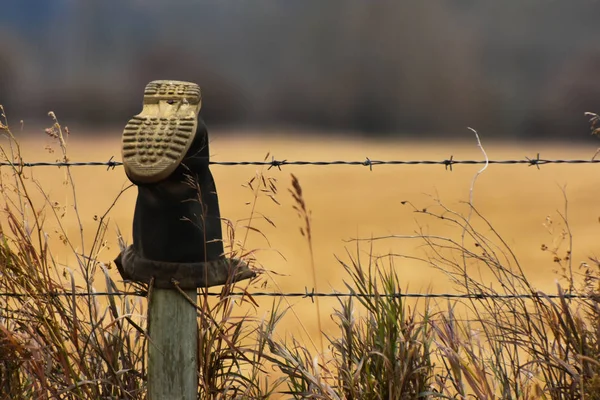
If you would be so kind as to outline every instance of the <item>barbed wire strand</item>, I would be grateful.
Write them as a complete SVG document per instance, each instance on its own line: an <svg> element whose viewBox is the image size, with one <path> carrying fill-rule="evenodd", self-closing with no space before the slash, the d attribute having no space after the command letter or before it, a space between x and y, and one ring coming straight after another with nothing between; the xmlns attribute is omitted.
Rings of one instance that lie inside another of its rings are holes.
<svg viewBox="0 0 600 400"><path fill-rule="evenodd" d="M209 161L210 165L231 166L266 166L280 169L284 166L322 166L345 165L363 166L368 167L372 170L373 166L386 165L443 165L447 169L452 170L453 165L478 165L486 163L500 165L517 165L519 164L539 167L548 164L600 164L600 159L541 159L539 152L536 157L520 159L490 160L457 160L450 156L450 158L442 160L373 160L367 157L364 161L354 160L345 161L343 160L323 161L279 160L273 159L269 161ZM113 169L118 166L122 166L124 162L118 161L114 161L112 156L108 161L69 162L25 162L23 161L14 163L6 161L0 162L0 166L21 167L42 167L46 166L63 167L98 166L103 166L109 169Z"/></svg>
<svg viewBox="0 0 600 400"><path fill-rule="evenodd" d="M555 295L545 294L473 294L448 293L395 293L373 294L323 292L316 292L312 290L305 289L305 292L291 292L287 293L271 292L232 292L227 295L232 296L269 297L292 297L312 299L316 297L328 297L343 298L347 297L364 298L374 298L378 297L393 298L433 298L456 299L504 299L508 300L513 299L542 299L546 298L553 299L563 298L568 299L594 299L598 297L597 295L572 294ZM117 296L128 296L147 297L147 292L142 290L125 292L120 291L110 292L74 292L64 291L37 293L16 293L8 292L0 293L0 297L26 298L41 297L69 297L74 296L78 297ZM208 296L217 297L222 296L222 293L216 292L202 293Z"/></svg>

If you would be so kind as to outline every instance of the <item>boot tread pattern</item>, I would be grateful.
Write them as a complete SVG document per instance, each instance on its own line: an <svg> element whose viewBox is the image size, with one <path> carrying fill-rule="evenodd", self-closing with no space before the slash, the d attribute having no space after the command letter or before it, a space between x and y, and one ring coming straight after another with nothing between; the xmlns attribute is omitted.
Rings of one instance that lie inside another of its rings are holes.
<svg viewBox="0 0 600 400"><path fill-rule="evenodd" d="M198 122L197 117L200 107L201 96L198 85L186 82L170 81L152 81L145 87L143 111L130 119L123 131L122 138L122 155L126 173L132 181L142 183L153 183L167 178L174 171L184 158L194 139ZM160 100L180 104L167 112L160 112Z"/></svg>
<svg viewBox="0 0 600 400"><path fill-rule="evenodd" d="M186 99L191 104L198 104L201 100L200 89L198 85L192 83L171 81L153 81L146 86L144 96L144 101L147 102L157 101L164 98L173 99Z"/></svg>

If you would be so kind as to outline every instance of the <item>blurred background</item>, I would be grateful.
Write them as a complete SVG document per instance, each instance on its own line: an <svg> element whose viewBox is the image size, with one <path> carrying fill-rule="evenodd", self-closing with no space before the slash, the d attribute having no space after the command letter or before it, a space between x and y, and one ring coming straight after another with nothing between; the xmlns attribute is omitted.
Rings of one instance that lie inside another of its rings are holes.
<svg viewBox="0 0 600 400"><path fill-rule="evenodd" d="M588 122L583 112L600 110L600 1L507 0L503 1L402 1L326 0L281 1L101 0L2 0L0 7L0 100L12 121L47 121L46 113L53 109L65 124L83 126L121 125L140 109L144 84L153 79L191 80L202 85L204 101L202 116L210 126L241 126L255 129L289 127L328 132L347 132L370 136L385 135L453 138L457 133L464 137L467 126L507 139L539 139L584 140L589 138Z"/></svg>

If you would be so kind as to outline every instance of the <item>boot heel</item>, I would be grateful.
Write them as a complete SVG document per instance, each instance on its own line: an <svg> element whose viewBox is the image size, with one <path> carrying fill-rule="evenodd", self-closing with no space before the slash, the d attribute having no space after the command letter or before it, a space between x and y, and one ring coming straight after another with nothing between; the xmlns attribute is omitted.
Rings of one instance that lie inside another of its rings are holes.
<svg viewBox="0 0 600 400"><path fill-rule="evenodd" d="M198 123L197 117L201 107L201 96L199 86L193 83L177 81L162 81L151 81L145 89L142 111L128 122L123 132L122 139L122 156L126 174L133 183L154 183L164 180L172 174L182 161L194 140Z"/></svg>

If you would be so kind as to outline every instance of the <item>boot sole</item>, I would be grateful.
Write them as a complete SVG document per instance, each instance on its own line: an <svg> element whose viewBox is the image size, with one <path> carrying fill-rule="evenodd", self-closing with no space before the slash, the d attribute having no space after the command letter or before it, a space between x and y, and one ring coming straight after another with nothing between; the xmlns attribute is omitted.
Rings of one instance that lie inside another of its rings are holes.
<svg viewBox="0 0 600 400"><path fill-rule="evenodd" d="M159 80L150 82L145 89L142 111L128 122L123 132L122 139L122 157L125 171L130 180L135 183L154 183L164 180L172 174L182 161L194 140L198 123L197 117L201 107L201 96L200 87L195 83L176 81Z"/></svg>

